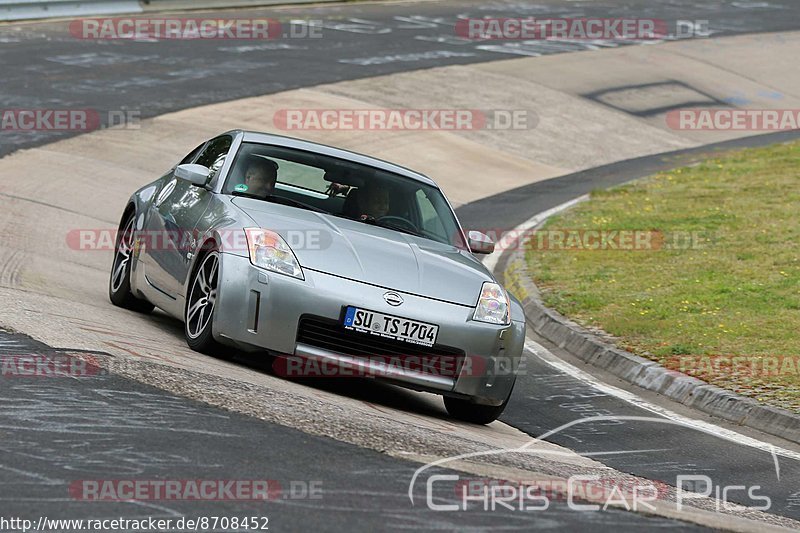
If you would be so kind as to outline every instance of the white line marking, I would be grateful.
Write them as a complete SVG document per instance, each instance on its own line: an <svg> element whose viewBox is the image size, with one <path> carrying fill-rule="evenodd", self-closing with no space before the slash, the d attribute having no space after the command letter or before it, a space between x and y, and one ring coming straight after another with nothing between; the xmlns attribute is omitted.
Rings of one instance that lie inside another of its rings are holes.
<svg viewBox="0 0 800 533"><path fill-rule="evenodd" d="M484 258L483 263L490 272L494 272L498 262L504 251L515 245L520 232L529 230L539 225L546 219L579 203L588 199L589 195L585 195L554 207L538 214L513 229L505 234L495 246L502 253L494 253L489 255Z"/></svg>
<svg viewBox="0 0 800 533"><path fill-rule="evenodd" d="M599 381L595 377L560 359L544 347L532 340L526 339L525 348L546 363L563 373L573 377L604 393L622 400L642 409L649 411L667 419L675 421L700 431L720 437L738 444L754 448L772 454L800 461L800 453L773 445L716 425L684 416L670 410L649 402L630 392Z"/></svg>

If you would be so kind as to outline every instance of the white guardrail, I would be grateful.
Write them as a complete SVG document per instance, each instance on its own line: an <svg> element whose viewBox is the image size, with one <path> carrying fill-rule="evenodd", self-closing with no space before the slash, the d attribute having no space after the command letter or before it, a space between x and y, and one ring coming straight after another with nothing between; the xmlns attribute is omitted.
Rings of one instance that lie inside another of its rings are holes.
<svg viewBox="0 0 800 533"><path fill-rule="evenodd" d="M209 8L232 8L273 5L280 4L293 4L317 2L327 0L0 0L0 21L12 21L47 18L74 17L141 13L150 11L200 9Z"/></svg>
<svg viewBox="0 0 800 533"><path fill-rule="evenodd" d="M140 13L144 10L138 0L29 0L0 0L0 20L8 21L47 18L118 14L129 13Z"/></svg>

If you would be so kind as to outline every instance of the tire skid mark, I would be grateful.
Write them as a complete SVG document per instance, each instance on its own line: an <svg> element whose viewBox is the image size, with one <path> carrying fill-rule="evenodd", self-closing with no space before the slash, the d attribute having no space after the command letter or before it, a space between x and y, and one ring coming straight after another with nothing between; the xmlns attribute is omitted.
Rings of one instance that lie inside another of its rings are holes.
<svg viewBox="0 0 800 533"><path fill-rule="evenodd" d="M26 260L27 255L17 250L9 250L4 248L0 248L0 286L11 288L16 288L20 287L21 281L21 272Z"/></svg>

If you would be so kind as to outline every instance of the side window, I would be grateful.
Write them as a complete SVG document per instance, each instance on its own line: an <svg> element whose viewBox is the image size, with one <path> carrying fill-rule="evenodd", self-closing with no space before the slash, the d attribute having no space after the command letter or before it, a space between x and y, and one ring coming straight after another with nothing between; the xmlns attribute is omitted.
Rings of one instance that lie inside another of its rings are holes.
<svg viewBox="0 0 800 533"><path fill-rule="evenodd" d="M188 164L192 164L195 159L205 145L205 142L198 146L183 159L178 165Z"/></svg>
<svg viewBox="0 0 800 533"><path fill-rule="evenodd" d="M228 136L222 136L210 141L200 155L196 163L205 166L211 170L210 179L213 179L222 167L232 144L232 137Z"/></svg>

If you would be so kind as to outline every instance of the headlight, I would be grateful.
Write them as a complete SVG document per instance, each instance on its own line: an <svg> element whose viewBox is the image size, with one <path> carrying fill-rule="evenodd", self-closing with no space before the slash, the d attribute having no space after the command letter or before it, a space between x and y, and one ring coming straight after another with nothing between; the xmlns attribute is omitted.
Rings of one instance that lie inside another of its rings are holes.
<svg viewBox="0 0 800 533"><path fill-rule="evenodd" d="M476 307L473 320L482 322L505 325L510 324L510 303L506 291L498 284L491 282L485 282L482 287L480 298Z"/></svg>
<svg viewBox="0 0 800 533"><path fill-rule="evenodd" d="M290 247L280 235L271 231L259 228L245 228L251 263L256 266L272 271L300 279L305 279L298 261Z"/></svg>

